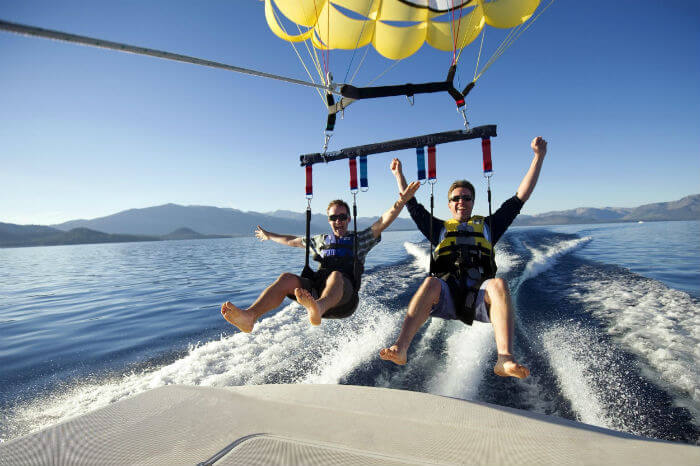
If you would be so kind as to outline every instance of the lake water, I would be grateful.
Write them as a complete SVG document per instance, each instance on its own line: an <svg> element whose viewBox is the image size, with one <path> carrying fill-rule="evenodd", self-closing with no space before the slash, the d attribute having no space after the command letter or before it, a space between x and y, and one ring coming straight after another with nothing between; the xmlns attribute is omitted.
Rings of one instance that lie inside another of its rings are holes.
<svg viewBox="0 0 700 466"><path fill-rule="evenodd" d="M288 300L265 316L250 335L241 333L220 317L220 303L228 300L246 307L280 272L301 270L304 250L244 238L0 249L0 440L5 441L161 385L180 384L224 387L268 383L338 383L406 389L486 402L553 415L644 436L697 444L700 430L700 222L663 222L655 223L512 228L497 245L499 274L508 280L517 310L515 352L533 375L524 381L498 378L490 371L496 358L492 326L431 319L419 332L409 353L409 364L402 368L378 359L377 352L395 340L411 296L427 272L427 245L418 232L385 232L382 242L368 255L359 308L352 317L310 327L304 309Z"/></svg>

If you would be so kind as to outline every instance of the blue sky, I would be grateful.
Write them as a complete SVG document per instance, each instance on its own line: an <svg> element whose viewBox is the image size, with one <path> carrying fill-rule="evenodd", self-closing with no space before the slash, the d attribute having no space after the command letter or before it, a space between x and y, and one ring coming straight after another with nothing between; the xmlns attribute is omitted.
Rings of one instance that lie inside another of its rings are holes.
<svg viewBox="0 0 700 466"><path fill-rule="evenodd" d="M298 165L298 155L321 150L326 111L313 89L202 67L0 32L0 223L49 224L80 218L96 218L123 210L170 203L231 207L245 211L304 210L304 170ZM532 214L578 207L632 207L651 202L669 201L700 192L700 4L686 0L583 2L557 0L486 73L469 96L469 117L472 125L497 124L499 136L493 140L494 200L498 204L514 193L531 160L530 140L539 134L549 140L549 151L537 188L522 213ZM0 1L0 19L174 52L302 79L306 76L289 44L272 35L265 22L262 3L256 0L160 1ZM402 97L362 102L350 107L337 125L330 149L461 128L463 123L448 95L417 95L413 107ZM481 174L480 143L471 141L438 146L437 214L447 216L445 190L455 178L470 178L477 187L476 211L486 212L485 185ZM442 80L452 55L425 47L396 66L376 84ZM395 199L397 187L388 169L392 154L369 157L370 191L357 196L361 216L380 215ZM315 166L313 210L322 211L330 198L349 198L347 161ZM390 64L371 51L355 83L366 84ZM459 77L462 87L472 78L476 48L464 50ZM345 77L349 52L331 52L331 68L339 82ZM415 178L415 153L399 152L408 178ZM498 30L487 30L487 48L500 43ZM427 204L429 190L422 186L417 197Z"/></svg>

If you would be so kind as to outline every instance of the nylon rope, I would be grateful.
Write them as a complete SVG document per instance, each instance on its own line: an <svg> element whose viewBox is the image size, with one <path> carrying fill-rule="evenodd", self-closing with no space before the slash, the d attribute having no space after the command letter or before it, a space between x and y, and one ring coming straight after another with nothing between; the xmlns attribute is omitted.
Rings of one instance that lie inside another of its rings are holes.
<svg viewBox="0 0 700 466"><path fill-rule="evenodd" d="M340 94L340 92L328 86L255 70L235 66L209 60L158 50L83 36L14 23L0 20L0 30L29 36L38 37L123 52L149 56L162 59L187 63L246 74L324 90L325 91Z"/></svg>
<svg viewBox="0 0 700 466"><path fill-rule="evenodd" d="M497 59L501 57L506 50L511 46L514 41L513 37L517 38L516 34L518 30L522 28L522 24L516 27L511 29L507 35L499 45L496 50L487 61L483 68L476 76L475 80L479 78Z"/></svg>
<svg viewBox="0 0 700 466"><path fill-rule="evenodd" d="M474 83L476 80L481 56L485 37L486 33L486 28L482 29L482 36L478 54L475 68L474 72L474 76L472 80Z"/></svg>
<svg viewBox="0 0 700 466"><path fill-rule="evenodd" d="M403 60L403 57L402 59L396 60L390 65L381 73L367 84L370 85L377 81L379 79L389 71L394 68L397 64Z"/></svg>
<svg viewBox="0 0 700 466"><path fill-rule="evenodd" d="M460 51L457 56L457 62L459 62L461 55L466 47L467 44L462 44L461 48L460 46ZM473 27L473 23L474 19L475 19L473 15L470 15L469 22L469 23L466 28ZM462 6L463 9L464 5L464 3Z"/></svg>
<svg viewBox="0 0 700 466"><path fill-rule="evenodd" d="M456 64L456 40L454 28L454 0L451 0L450 19L450 34L453 45L453 54L451 66L452 65Z"/></svg>
<svg viewBox="0 0 700 466"><path fill-rule="evenodd" d="M327 2L327 24L328 44L326 44L327 48L327 65L326 74L328 81L330 81L328 74L330 70L330 64L331 50L330 46L331 42L330 17L331 2L329 0Z"/></svg>
<svg viewBox="0 0 700 466"><path fill-rule="evenodd" d="M316 5L316 1L314 0L313 2L316 20L316 22L318 22L319 14ZM323 60L324 75L325 73L325 67L326 69L325 60L325 55L323 51L321 53ZM324 77L324 81L325 83L325 79Z"/></svg>
<svg viewBox="0 0 700 466"><path fill-rule="evenodd" d="M366 25L369 20L368 14L369 14L372 5L371 1L368 5L367 11L364 16L367 19L364 21L356 42L350 62L349 62L345 77L344 76L344 81L347 81L348 76L357 51L358 46ZM364 61L364 56L365 58L367 53L365 50L365 54L358 67L354 74L352 80L355 77L360 67ZM367 51L369 48L369 46L365 46Z"/></svg>
<svg viewBox="0 0 700 466"><path fill-rule="evenodd" d="M365 47L365 51L362 58L348 84L352 84L353 83L367 56L370 48L369 44Z"/></svg>
<svg viewBox="0 0 700 466"><path fill-rule="evenodd" d="M313 63L320 80L320 82L325 82L325 80L320 61L316 52L316 50L314 46L309 47L309 40L302 41L303 42L312 63ZM298 31L302 34L301 28L298 24L296 24ZM321 95L323 101L325 106L325 100L323 95ZM306 16L306 12L304 8L304 13ZM279 25L279 19L278 22Z"/></svg>
<svg viewBox="0 0 700 466"><path fill-rule="evenodd" d="M459 17L457 21L457 28L456 33L452 30L451 34L453 39L453 64L456 65L461 54L461 50L459 54L457 53L459 33L461 28L462 15L463 11L463 4L459 6ZM451 29L454 29L454 22L455 24L454 15L454 0L452 0L452 22Z"/></svg>
<svg viewBox="0 0 700 466"><path fill-rule="evenodd" d="M518 28L514 28L517 30L517 34L508 44L503 47L504 43L499 46L499 50L492 56L484 67L475 78L474 82L475 81L480 78L483 73L492 65L494 61L502 55L538 18L556 1L554 0L550 0L550 2L543 8L539 11L537 15L530 19L527 24L523 23ZM510 37L510 33L506 39L506 40ZM494 57L498 52L498 56Z"/></svg>
<svg viewBox="0 0 700 466"><path fill-rule="evenodd" d="M315 81L312 75L307 66L296 47L293 41L288 41L298 58L302 66L311 80L311 81L315 83ZM276 9L273 7L272 10L276 20L278 24L285 34L288 34L277 13ZM325 97L320 89L317 89L316 91L321 99L324 106L326 101ZM301 34L301 28L297 25L297 28ZM325 82L322 78L320 82ZM317 70L318 73L318 66L316 66ZM306 45L307 49L308 51L308 45ZM306 44L306 41L303 42ZM313 56L312 59L313 62Z"/></svg>

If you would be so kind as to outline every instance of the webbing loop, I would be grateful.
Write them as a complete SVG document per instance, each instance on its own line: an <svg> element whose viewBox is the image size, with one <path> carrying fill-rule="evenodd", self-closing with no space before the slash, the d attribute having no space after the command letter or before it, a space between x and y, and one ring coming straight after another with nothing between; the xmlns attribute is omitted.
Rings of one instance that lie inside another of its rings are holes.
<svg viewBox="0 0 700 466"><path fill-rule="evenodd" d="M306 237L305 258L305 270L309 268L310 245L311 241L310 228L311 220L312 216L311 211L311 199L307 197L306 223L305 221L306 230L305 239Z"/></svg>
<svg viewBox="0 0 700 466"><path fill-rule="evenodd" d="M491 155L491 143L490 138L482 138L483 167L484 176L488 178L493 174Z"/></svg>
<svg viewBox="0 0 700 466"><path fill-rule="evenodd" d="M432 145L428 147L428 182L432 184L436 183L436 146Z"/></svg>
<svg viewBox="0 0 700 466"><path fill-rule="evenodd" d="M358 191L357 170L357 164L356 157L352 157L349 159L350 181L350 189L353 194Z"/></svg>
<svg viewBox="0 0 700 466"><path fill-rule="evenodd" d="M360 158L360 188L362 192L367 192L369 188L368 185L367 162L367 156L363 154Z"/></svg>
<svg viewBox="0 0 700 466"><path fill-rule="evenodd" d="M311 201L309 200L313 198L313 194L312 171L312 165L307 165L306 168L306 197L309 201L309 206Z"/></svg>
<svg viewBox="0 0 700 466"><path fill-rule="evenodd" d="M426 179L425 160L425 151L423 146L416 148L417 172L417 178L423 185Z"/></svg>

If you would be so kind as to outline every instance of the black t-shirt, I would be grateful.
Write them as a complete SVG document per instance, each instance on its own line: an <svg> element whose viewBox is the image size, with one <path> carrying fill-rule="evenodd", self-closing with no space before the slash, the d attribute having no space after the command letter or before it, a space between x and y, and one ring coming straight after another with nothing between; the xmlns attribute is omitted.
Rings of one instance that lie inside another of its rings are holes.
<svg viewBox="0 0 700 466"><path fill-rule="evenodd" d="M492 245L496 244L519 213L524 203L515 195L505 201L493 215L486 217L485 224L490 226L489 230ZM439 219L431 216L424 206L418 202L415 198L411 198L406 205L411 217L425 237L429 239L434 247L439 243L440 234L444 226L444 220ZM430 238L430 229L431 221L433 226L433 239Z"/></svg>

